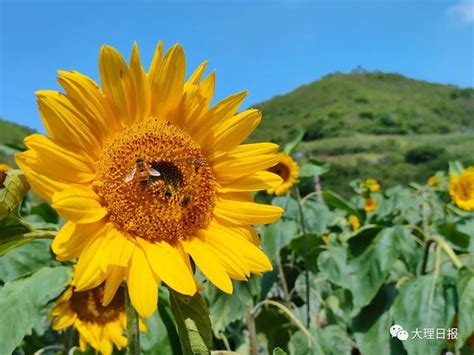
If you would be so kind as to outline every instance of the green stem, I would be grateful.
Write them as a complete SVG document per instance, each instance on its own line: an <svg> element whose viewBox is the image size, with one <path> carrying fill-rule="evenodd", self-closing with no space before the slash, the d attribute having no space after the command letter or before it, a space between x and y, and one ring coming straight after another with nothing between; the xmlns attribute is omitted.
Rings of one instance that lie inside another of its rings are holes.
<svg viewBox="0 0 474 355"><path fill-rule="evenodd" d="M127 323L127 339L128 337L127 354L130 355L140 355L139 325L138 315L131 302L127 286L124 287L125 299L125 303Z"/></svg>
<svg viewBox="0 0 474 355"><path fill-rule="evenodd" d="M252 313L254 316L260 308L264 305L271 305L276 307L283 311L300 329L306 336L308 341L308 345L310 348L313 342L313 338L309 332L299 320L292 312L292 311L283 305L275 301L271 300L264 300L260 302L253 308Z"/></svg>
<svg viewBox="0 0 474 355"><path fill-rule="evenodd" d="M309 248L306 231L304 219L304 215L302 207L302 201L299 189L300 188L296 187L296 191L298 203L298 207L300 216L300 221L303 234L304 242L304 252L305 274L306 297L307 305L307 314L306 325L308 329L310 326L310 293L309 272L308 249Z"/></svg>
<svg viewBox="0 0 474 355"><path fill-rule="evenodd" d="M462 263L454 252L444 240L438 236L434 236L430 238L436 241L436 242L443 250L451 260L455 266L456 268L460 269L464 266L463 265Z"/></svg>

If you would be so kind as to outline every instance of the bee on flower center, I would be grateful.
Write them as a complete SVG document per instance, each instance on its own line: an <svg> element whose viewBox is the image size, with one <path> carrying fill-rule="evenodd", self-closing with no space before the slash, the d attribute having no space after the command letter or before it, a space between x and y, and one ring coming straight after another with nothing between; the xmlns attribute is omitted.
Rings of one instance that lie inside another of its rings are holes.
<svg viewBox="0 0 474 355"><path fill-rule="evenodd" d="M158 177L162 174L159 171L149 166L145 161L145 159L140 157L136 159L136 164L126 177L125 176L124 180L127 184L131 182L135 179L140 182L142 186L146 186L149 181L151 177Z"/></svg>

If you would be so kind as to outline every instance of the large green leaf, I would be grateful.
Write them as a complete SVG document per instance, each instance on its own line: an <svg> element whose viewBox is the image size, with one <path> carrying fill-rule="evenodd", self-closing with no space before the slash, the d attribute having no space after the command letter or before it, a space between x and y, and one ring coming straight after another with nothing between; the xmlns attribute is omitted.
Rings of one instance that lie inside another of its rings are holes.
<svg viewBox="0 0 474 355"><path fill-rule="evenodd" d="M318 271L317 262L318 257L320 253L324 250L325 244L323 240L320 236L313 234L306 234L305 236L301 236L292 240L290 244L290 247L293 252L295 256L297 261L304 261L306 257L308 261L308 266L309 270L315 273Z"/></svg>
<svg viewBox="0 0 474 355"><path fill-rule="evenodd" d="M318 265L322 273L326 275L331 281L351 291L353 296L354 308L354 315L363 307L369 304L380 288L385 281L394 263L407 245L412 245L415 249L415 244L409 231L405 228L401 226L384 229L377 233L375 237L371 238L351 238L350 248L347 253L343 248L337 247L328 247L328 250L320 254L318 261ZM378 229L374 228L375 233Z"/></svg>
<svg viewBox="0 0 474 355"><path fill-rule="evenodd" d="M457 323L458 331L458 338L456 341L456 347L460 349L466 341L474 332L474 276L472 271L464 268L459 271L457 285L457 289L459 300L458 319Z"/></svg>
<svg viewBox="0 0 474 355"><path fill-rule="evenodd" d="M272 261L276 260L277 256L281 249L290 243L292 239L296 236L297 232L297 226L295 222L291 220L279 220L272 224L266 226L262 229L261 238L261 244L264 251L269 256Z"/></svg>
<svg viewBox="0 0 474 355"><path fill-rule="evenodd" d="M321 236L322 235L327 232L328 225L329 225L333 217L333 213L329 209L326 204L322 203L315 198L306 201L303 207L303 213L306 233L313 233Z"/></svg>
<svg viewBox="0 0 474 355"><path fill-rule="evenodd" d="M351 354L351 343L346 331L339 326L335 325L329 325L322 328L313 328L309 331L312 337L312 342L308 342L307 336L301 331L296 332L291 338L288 346L291 355L347 355Z"/></svg>
<svg viewBox="0 0 474 355"><path fill-rule="evenodd" d="M451 327L455 312L454 302L455 296L455 289L454 285L448 283L442 278L438 278L433 284L433 275L425 275L407 282L402 285L399 290L399 294L392 308L394 323L403 327L409 334L408 340L403 341L403 345L409 354L419 355L426 354L439 354L446 344L446 340L442 339L436 339L436 329L443 329L445 330ZM422 332L420 337L424 338L423 329L434 329L435 333L434 339L419 339L415 333L417 329Z"/></svg>
<svg viewBox="0 0 474 355"><path fill-rule="evenodd" d="M30 277L13 281L5 284L0 291L0 335L0 348L3 354L10 354L26 335L31 333L32 329L37 326L44 312L44 309L49 302L55 298L62 292L69 282L71 277L71 270L67 267L58 267L54 268L46 267L37 272Z"/></svg>
<svg viewBox="0 0 474 355"><path fill-rule="evenodd" d="M361 221L362 217L361 215L354 205L337 194L331 191L324 191L323 193L323 197L325 201L329 206L343 210L351 214L357 216Z"/></svg>
<svg viewBox="0 0 474 355"><path fill-rule="evenodd" d="M2 257L0 259L0 280L5 283L19 278L27 276L37 271L46 266L51 266L56 264L50 251L51 240L35 240L30 243L17 248L11 251Z"/></svg>
<svg viewBox="0 0 474 355"><path fill-rule="evenodd" d="M253 304L253 298L247 282L233 282L233 293L230 295L224 293L211 285L206 285L207 298L209 301L209 307L210 315L214 332L218 334L224 330L226 326L235 321L241 319L245 319L248 304Z"/></svg>
<svg viewBox="0 0 474 355"><path fill-rule="evenodd" d="M183 354L209 354L212 341L212 335L211 322L209 318L209 312L205 301L201 295L197 292L193 297L180 294L170 289L170 299L171 307L177 327Z"/></svg>
<svg viewBox="0 0 474 355"><path fill-rule="evenodd" d="M305 163L301 168L299 174L299 176L303 178L306 177L320 176L326 173L330 170L330 164L326 162L315 159L308 159Z"/></svg>
<svg viewBox="0 0 474 355"><path fill-rule="evenodd" d="M152 316L146 319L147 328L148 328L146 332L140 334L140 342L142 354L151 355L160 353L167 354L173 354L171 341L165 324L162 319L159 312L155 312ZM160 298L160 311L164 306L162 300Z"/></svg>
<svg viewBox="0 0 474 355"><path fill-rule="evenodd" d="M396 296L397 292L393 284L389 284L382 287L370 304L363 308L360 312L353 320L352 325L352 329L358 348L362 354L392 354L397 355L403 353L403 349L400 345L398 339L394 340L390 336L388 331L391 325L391 321L389 311L392 304Z"/></svg>

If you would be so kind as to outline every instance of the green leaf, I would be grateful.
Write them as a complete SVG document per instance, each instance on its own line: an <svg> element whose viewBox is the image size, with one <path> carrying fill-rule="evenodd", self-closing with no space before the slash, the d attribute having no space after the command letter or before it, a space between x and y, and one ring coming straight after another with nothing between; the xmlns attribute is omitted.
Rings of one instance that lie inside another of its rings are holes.
<svg viewBox="0 0 474 355"><path fill-rule="evenodd" d="M464 268L459 271L457 285L457 291L459 299L459 306L457 326L458 328L458 338L456 341L456 347L461 348L466 341L474 332L474 276L472 271Z"/></svg>
<svg viewBox="0 0 474 355"><path fill-rule="evenodd" d="M14 215L10 215L0 221L0 245L4 242L9 242L11 239L10 238L21 235L27 233L31 231L28 227L21 223L20 219Z"/></svg>
<svg viewBox="0 0 474 355"><path fill-rule="evenodd" d="M51 240L35 240L30 243L17 248L0 258L0 280L3 282L8 282L34 273L44 267L57 264L54 260L50 250Z"/></svg>
<svg viewBox="0 0 474 355"><path fill-rule="evenodd" d="M388 331L391 325L391 321L389 311L392 304L397 294L397 291L393 284L389 284L382 287L370 304L363 308L357 316L353 319L352 326L353 333L358 347L362 354L389 354L393 353L390 349L396 346L395 341L390 338ZM399 351L394 354L400 354Z"/></svg>
<svg viewBox="0 0 474 355"><path fill-rule="evenodd" d="M67 267L58 267L54 268L46 267L37 272L28 278L16 280L5 284L0 291L0 335L0 348L3 354L10 354L26 335L31 333L32 329L36 326L41 319L42 315L47 304L59 295L69 283L71 276L71 270Z"/></svg>
<svg viewBox="0 0 474 355"><path fill-rule="evenodd" d="M323 328L312 328L310 331L313 341L309 343L306 335L301 331L297 331L291 338L288 346L290 354L295 355L347 355L351 354L351 345L349 336L340 326L334 325L329 325Z"/></svg>
<svg viewBox="0 0 474 355"><path fill-rule="evenodd" d="M450 161L449 164L449 175L460 175L464 170L464 168L461 162L457 161Z"/></svg>
<svg viewBox="0 0 474 355"><path fill-rule="evenodd" d="M296 261L304 261L306 256L308 260L308 264L309 270L315 273L318 272L317 260L320 253L324 250L325 244L323 240L320 236L313 234L306 234L306 236L301 236L292 240L290 244L290 248L293 252L296 257ZM307 240L304 239L307 238Z"/></svg>
<svg viewBox="0 0 474 355"><path fill-rule="evenodd" d="M175 319L183 353L186 355L191 354L209 354L212 341L212 331L208 308L205 301L198 292L193 297L180 294L170 289L170 298L171 308Z"/></svg>
<svg viewBox="0 0 474 355"><path fill-rule="evenodd" d="M29 187L25 175L19 170L13 169L8 171L7 171L5 180L3 183L3 188L0 184L0 220L1 220L8 216L21 202L23 198L28 191Z"/></svg>
<svg viewBox="0 0 474 355"><path fill-rule="evenodd" d="M357 216L362 221L362 217L358 210L356 209L354 205L337 194L331 191L324 191L323 193L323 197L325 201L329 206L343 210L347 212L350 214Z"/></svg>
<svg viewBox="0 0 474 355"><path fill-rule="evenodd" d="M321 202L316 199L310 199L305 202L303 207L303 211L304 221L307 233L314 233L320 236L327 232L328 226L333 218L333 214L325 204Z"/></svg>
<svg viewBox="0 0 474 355"><path fill-rule="evenodd" d="M274 349L273 350L273 355L287 355L287 354L284 350L279 347L278 347Z"/></svg>
<svg viewBox="0 0 474 355"><path fill-rule="evenodd" d="M140 342L142 354L151 355L160 353L167 354L173 354L172 345L167 330L166 326L161 317L159 312L155 312L152 316L146 319L147 328L148 328L146 332L140 334ZM159 306L161 310L164 306L161 298L160 297L160 304Z"/></svg>
<svg viewBox="0 0 474 355"><path fill-rule="evenodd" d="M331 281L351 291L353 296L354 308L354 315L363 307L369 304L380 288L385 281L395 261L400 257L403 250L410 244L414 249L416 245L409 231L405 227L399 226L384 229L377 233L374 238L351 238L347 253L344 248L336 247L328 247L328 251L321 253L318 259L318 265L322 273L328 277ZM374 227L373 232L379 230Z"/></svg>
<svg viewBox="0 0 474 355"><path fill-rule="evenodd" d="M212 325L214 332L218 334L224 331L227 325L237 320L242 320L245 318L247 309L247 304L253 304L253 297L249 288L248 283L240 282L233 282L233 293L229 295L224 293L213 286L209 284L206 287L207 298L209 302L209 308Z"/></svg>
<svg viewBox="0 0 474 355"><path fill-rule="evenodd" d="M273 262L277 258L277 254L279 253L281 249L290 243L297 233L297 226L295 222L291 220L287 221L281 219L276 222L272 224L266 226L262 228L261 239L261 246L265 252L270 258Z"/></svg>
<svg viewBox="0 0 474 355"><path fill-rule="evenodd" d="M446 329L450 328L454 317L455 310L454 305L455 293L453 285L446 282L442 278L438 278L433 284L433 275L425 275L405 283L400 287L398 296L392 308L394 323L403 327L409 334L408 340L404 341L403 345L409 354L439 354L445 346L446 340L442 339L421 339L414 337L416 329L421 330L428 328L439 329Z"/></svg>
<svg viewBox="0 0 474 355"><path fill-rule="evenodd" d="M285 196L283 197L274 197L272 200L272 205L278 206L284 209L285 210L284 217L287 218L294 220L299 220L299 211L298 202L293 198L289 196Z"/></svg>
<svg viewBox="0 0 474 355"><path fill-rule="evenodd" d="M303 129L299 129L294 138L287 143L284 148L284 152L289 155L291 155L296 149L303 138L305 132Z"/></svg>
<svg viewBox="0 0 474 355"><path fill-rule="evenodd" d="M459 230L460 225L457 223L445 223L438 226L438 230L439 234L443 236L454 248L464 251L469 251L470 239L471 239L469 235Z"/></svg>
<svg viewBox="0 0 474 355"><path fill-rule="evenodd" d="M315 159L308 159L302 167L300 168L299 175L302 178L309 177L320 176L326 173L330 170L330 164L326 162Z"/></svg>

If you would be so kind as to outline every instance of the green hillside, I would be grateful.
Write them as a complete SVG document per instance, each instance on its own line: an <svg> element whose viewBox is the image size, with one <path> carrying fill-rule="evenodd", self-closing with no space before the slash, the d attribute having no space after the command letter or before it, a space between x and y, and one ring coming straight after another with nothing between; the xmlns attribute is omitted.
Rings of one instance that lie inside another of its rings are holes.
<svg viewBox="0 0 474 355"><path fill-rule="evenodd" d="M7 163L11 165L13 164L13 159L12 154L15 152L24 148L23 141L24 137L34 132L35 131L25 126L18 125L14 123L4 120L0 118L0 163Z"/></svg>
<svg viewBox="0 0 474 355"><path fill-rule="evenodd" d="M251 136L250 141L271 140L282 144L302 128L306 131L300 149L306 155L329 161L333 168L322 178L325 187L344 193L349 191L348 182L357 177L375 176L386 186L413 181L422 182L438 169L446 168L449 159L459 159L467 164L473 163L474 141L474 89L461 89L454 86L437 84L410 79L398 74L390 74L378 72L361 72L349 74L331 74L318 81L300 87L288 94L279 96L255 106L263 109L264 117L261 127Z"/></svg>

